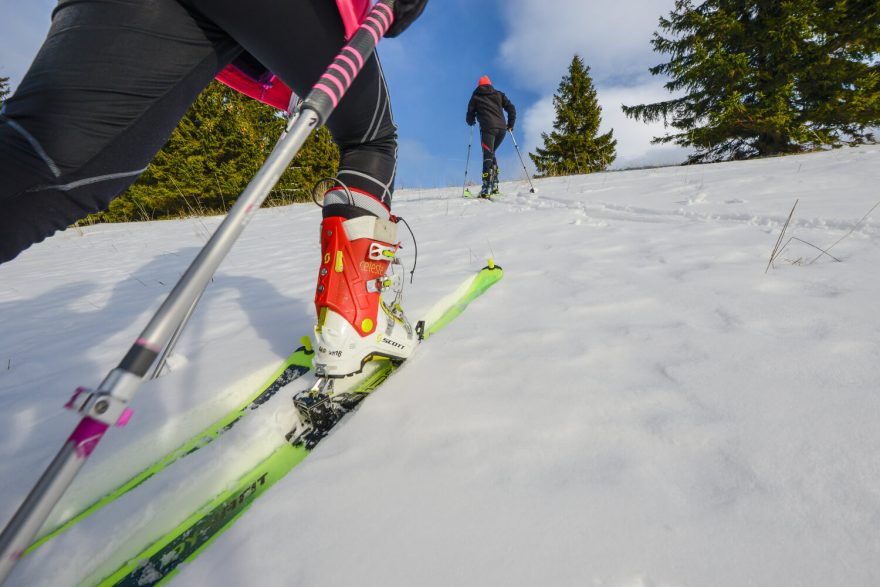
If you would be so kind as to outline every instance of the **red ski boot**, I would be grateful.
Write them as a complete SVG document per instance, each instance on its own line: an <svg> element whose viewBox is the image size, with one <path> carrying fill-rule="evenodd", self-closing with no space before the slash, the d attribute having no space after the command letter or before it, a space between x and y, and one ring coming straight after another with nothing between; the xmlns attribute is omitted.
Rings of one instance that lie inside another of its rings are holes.
<svg viewBox="0 0 880 587"><path fill-rule="evenodd" d="M403 269L397 258L396 222L371 216L362 216L349 219L334 215L323 219L321 227L321 259L315 301L317 313L315 356L315 375L332 378L343 377L359 372L367 361L380 356L401 361L409 357L418 342L417 336L400 307L403 282Z"/></svg>

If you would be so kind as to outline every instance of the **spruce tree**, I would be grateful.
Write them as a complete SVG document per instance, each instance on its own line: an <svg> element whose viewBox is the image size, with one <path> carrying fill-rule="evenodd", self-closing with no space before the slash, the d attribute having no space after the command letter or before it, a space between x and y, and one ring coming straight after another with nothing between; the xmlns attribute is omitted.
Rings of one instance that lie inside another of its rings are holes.
<svg viewBox="0 0 880 587"><path fill-rule="evenodd" d="M613 137L613 130L601 135L598 134L601 118L601 107L598 103L597 94L589 74L590 69L578 55L574 55L568 70L568 74L564 76L552 101L556 114L552 133L542 133L544 146L529 154L537 169L539 177L589 173L606 169L616 159L616 141Z"/></svg>
<svg viewBox="0 0 880 587"><path fill-rule="evenodd" d="M217 82L212 82L198 97L148 168L124 194L112 201L108 210L93 217L99 221L143 220L222 213L229 209L265 160L285 126L286 120L277 110L247 97ZM270 195L266 205L309 200L311 185L319 178L335 174L338 163L338 151L325 128L312 134Z"/></svg>
<svg viewBox="0 0 880 587"><path fill-rule="evenodd" d="M664 87L680 97L656 103L622 107L627 116L648 122L660 120L678 131L654 139L654 143L672 143L697 149L690 162L736 159L800 152L824 146L836 146L873 140L869 127L880 124L880 8L876 0L703 0L678 0L668 18L660 18L660 28L667 36L655 33L652 43L655 51L669 55L671 60L650 69L651 74L668 76L671 80Z"/></svg>

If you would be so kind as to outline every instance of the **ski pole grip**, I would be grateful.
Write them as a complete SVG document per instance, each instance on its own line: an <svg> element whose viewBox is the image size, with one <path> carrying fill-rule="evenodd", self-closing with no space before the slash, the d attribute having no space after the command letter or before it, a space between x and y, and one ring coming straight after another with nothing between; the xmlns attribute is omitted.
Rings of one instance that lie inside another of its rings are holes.
<svg viewBox="0 0 880 587"><path fill-rule="evenodd" d="M394 0L381 0L373 6L367 17L311 90L302 105L315 111L323 124L342 99L359 73L394 20L393 9Z"/></svg>

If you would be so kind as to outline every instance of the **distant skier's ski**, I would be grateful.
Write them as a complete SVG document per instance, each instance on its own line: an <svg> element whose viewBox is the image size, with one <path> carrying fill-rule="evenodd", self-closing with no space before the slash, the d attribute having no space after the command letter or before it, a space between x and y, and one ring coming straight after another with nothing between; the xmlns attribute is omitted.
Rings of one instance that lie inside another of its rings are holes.
<svg viewBox="0 0 880 587"><path fill-rule="evenodd" d="M492 194L486 195L478 193L476 194L473 193L468 189L464 191L463 196L465 199L480 200L498 201L501 198L502 194L498 192Z"/></svg>
<svg viewBox="0 0 880 587"><path fill-rule="evenodd" d="M261 495L305 458L316 443L326 434L327 430L321 430L317 436L301 426L295 426L287 441L281 437L273 452L261 462L257 463L229 489L206 499L202 506L190 514L177 526L166 533L108 576L87 578L85 585L116 586L139 586L163 584L173 577L179 565L198 556L214 539L226 529ZM503 276L501 269L490 262L489 266L467 280L455 291L438 302L425 317L423 335L425 339L440 330L462 313L469 303L481 295ZM387 360L374 361L361 375L341 380L346 388L342 395L355 399L343 407L345 411L351 410L369 393L376 389L396 370L398 366Z"/></svg>
<svg viewBox="0 0 880 587"><path fill-rule="evenodd" d="M255 409L267 401L280 389L308 372L311 368L314 351L304 346L294 351L262 384L239 405L189 439L177 448L166 454L119 486L112 490L60 525L40 537L23 553L26 555L75 524L138 486L176 461L202 448L231 428L250 410Z"/></svg>

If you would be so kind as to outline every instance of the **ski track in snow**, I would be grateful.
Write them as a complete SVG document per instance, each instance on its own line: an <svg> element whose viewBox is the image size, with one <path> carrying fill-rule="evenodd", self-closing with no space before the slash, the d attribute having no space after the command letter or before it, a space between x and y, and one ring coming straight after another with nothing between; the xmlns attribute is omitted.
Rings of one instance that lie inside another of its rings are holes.
<svg viewBox="0 0 880 587"><path fill-rule="evenodd" d="M880 434L878 415L880 209L856 227L856 223L880 198L880 146L773 159L535 180L535 195L524 181L506 183L500 202L460 199L460 188L398 191L394 210L411 224L420 244L418 266L404 304L413 319L492 256L506 270L504 279L430 342L368 401L171 583L185 585L311 585L586 585L624 587L880 584ZM77 421L61 408L76 385L95 385L116 364L220 219L209 218L89 227L59 234L0 268L0 519L7 520ZM313 205L261 210L218 272L172 358L172 372L140 388L131 425L106 437L52 519L61 519L140 469L240 401L311 331L319 212ZM220 456L263 454L286 424L287 398L305 384L295 382L251 419L22 560L9 585L70 585L128 552L164 526L205 487L221 488L236 475L222 470ZM800 201L786 234L824 249L856 228L830 251L840 264L793 239L765 275L769 255L796 198ZM403 230L404 258L411 266L414 248Z"/></svg>

